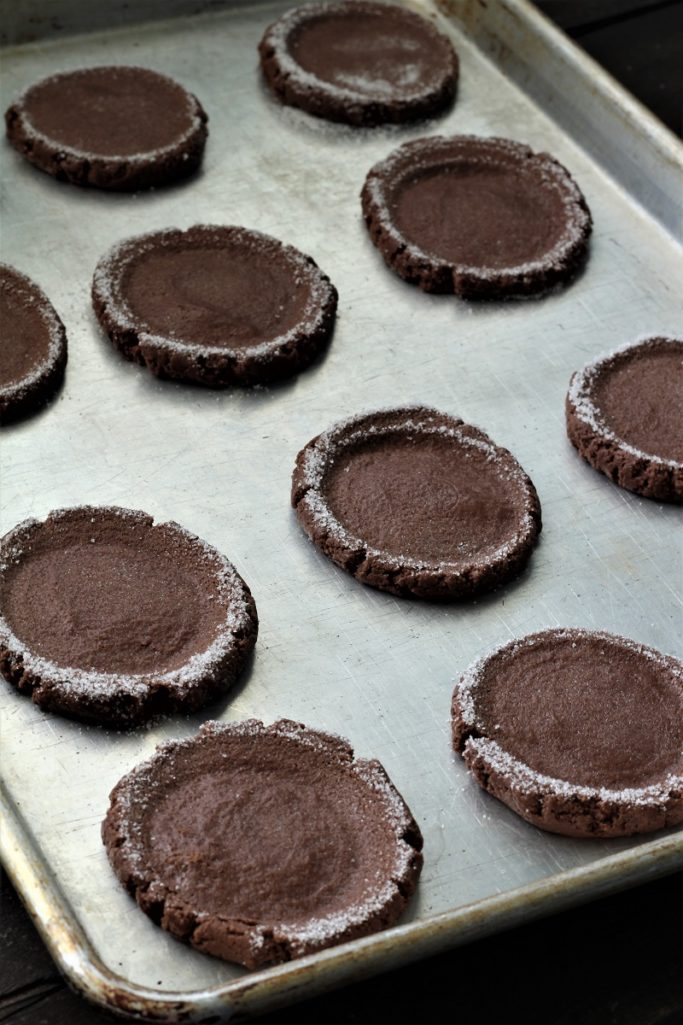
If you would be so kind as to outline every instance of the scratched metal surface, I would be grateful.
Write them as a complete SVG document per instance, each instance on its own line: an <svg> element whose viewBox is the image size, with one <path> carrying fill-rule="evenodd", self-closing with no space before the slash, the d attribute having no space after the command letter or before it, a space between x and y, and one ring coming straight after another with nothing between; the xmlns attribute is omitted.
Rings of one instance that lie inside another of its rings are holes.
<svg viewBox="0 0 683 1025"><path fill-rule="evenodd" d="M64 389L46 412L2 432L2 533L27 516L42 516L55 507L83 503L117 503L180 522L230 556L253 590L262 622L255 660L231 696L190 719L175 718L130 735L107 733L40 713L7 686L2 686L3 777L10 800L93 948L106 967L130 982L154 989L192 991L224 984L244 973L175 942L143 916L113 878L100 841L99 827L113 783L165 738L190 735L205 718L289 717L348 736L361 756L378 756L409 803L425 835L425 865L419 890L402 922L413 923L636 847L650 837L599 844L543 835L473 785L449 746L449 704L453 681L472 659L512 636L559 623L613 630L681 656L680 510L637 498L613 486L578 458L564 434L563 401L571 372L591 357L645 333L681 333L682 254L676 243L455 26L450 27L463 64L458 101L449 115L416 128L351 132L278 107L261 88L254 51L263 29L287 4L277 3L35 44L5 53L2 107L24 86L51 71L91 63L140 63L174 75L199 96L210 114L210 135L202 174L189 183L143 195L109 195L67 187L32 169L5 144L2 148L3 257L43 285L67 326L70 354ZM357 411L411 402L430 404L477 424L516 455L537 486L543 507L544 533L527 571L519 580L483 600L445 607L402 600L362 587L318 554L302 533L289 506L290 475L296 453L315 433ZM277 388L219 393L154 380L146 371L123 362L100 333L89 307L89 284L96 261L113 242L138 232L201 222L236 223L270 233L311 253L340 289L339 319L329 352L315 367ZM363 228L357 197L367 169L400 142L424 134L462 131L510 136L553 153L574 173L592 207L595 229L587 271L571 287L540 301L477 305L418 292L388 271Z"/></svg>

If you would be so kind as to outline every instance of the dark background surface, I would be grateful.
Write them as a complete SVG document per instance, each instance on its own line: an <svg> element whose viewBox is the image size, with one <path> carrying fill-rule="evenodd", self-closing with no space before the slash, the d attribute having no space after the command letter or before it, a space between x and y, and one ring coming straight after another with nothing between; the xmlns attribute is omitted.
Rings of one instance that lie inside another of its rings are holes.
<svg viewBox="0 0 683 1025"><path fill-rule="evenodd" d="M504 1022L517 1020L532 1025L683 1025L683 875L658 881L470 945L259 1019L269 1025L354 1025L368 1021L383 1022ZM683 106L683 0L544 0L537 5L680 136ZM92 1008L67 988L3 873L0 930L0 1021L18 1025L111 1025L122 1020Z"/></svg>
<svg viewBox="0 0 683 1025"><path fill-rule="evenodd" d="M681 135L683 116L683 0L540 0L536 5L677 134Z"/></svg>

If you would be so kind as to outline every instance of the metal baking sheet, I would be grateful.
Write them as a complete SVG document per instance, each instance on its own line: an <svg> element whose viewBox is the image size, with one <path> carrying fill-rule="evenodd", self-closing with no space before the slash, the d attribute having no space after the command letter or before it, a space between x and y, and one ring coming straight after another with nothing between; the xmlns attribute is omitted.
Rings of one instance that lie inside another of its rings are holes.
<svg viewBox="0 0 683 1025"><path fill-rule="evenodd" d="M682 832L599 843L551 836L535 830L481 791L449 749L449 704L453 682L472 659L512 636L558 624L611 629L680 656L682 651L680 510L638 498L613 486L579 459L564 436L563 401L571 372L591 357L647 333L681 333L683 261L674 221L682 161L674 139L521 0L432 4L413 5L434 15L453 38L462 62L458 100L448 116L410 128L353 132L277 106L260 84L255 47L264 28L288 3L234 5L202 14L69 37L58 31L4 53L3 106L28 83L54 70L106 62L139 63L174 75L199 96L210 114L210 133L202 173L183 185L139 195L109 195L62 185L25 163L3 145L3 257L43 285L67 326L70 350L65 386L52 407L2 434L2 533L24 518L83 502L121 504L180 522L230 556L255 593L262 625L255 658L231 696L189 719L174 718L130 734L108 733L38 712L27 699L2 685L3 857L62 971L92 1000L154 1020L217 1020L291 1000L668 870L683 862ZM205 718L238 719L291 717L348 736L360 755L379 757L410 805L425 835L425 865L418 892L398 928L289 965L252 974L185 948L151 923L121 889L108 865L98 832L112 785L165 738L191 735ZM515 454L539 488L545 528L529 568L516 582L477 602L443 606L401 600L363 587L332 565L306 540L289 506L290 474L297 451L319 430L357 411L413 402L433 405L478 425ZM218 393L161 381L122 360L100 334L89 306L89 284L96 261L113 242L135 233L199 222L235 223L268 232L311 253L340 289L339 319L329 351L314 367L278 387ZM390 273L364 231L357 197L368 168L404 140L428 134L459 132L510 136L556 155L579 181L594 214L595 228L587 270L571 287L538 301L474 305L417 291Z"/></svg>

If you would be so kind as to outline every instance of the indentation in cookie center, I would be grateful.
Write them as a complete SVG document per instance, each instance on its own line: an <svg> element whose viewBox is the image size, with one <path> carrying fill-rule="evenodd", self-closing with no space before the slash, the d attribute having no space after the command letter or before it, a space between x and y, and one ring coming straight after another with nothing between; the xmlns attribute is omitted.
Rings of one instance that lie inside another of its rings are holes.
<svg viewBox="0 0 683 1025"><path fill-rule="evenodd" d="M200 908L211 908L216 914L261 922L295 923L329 914L342 913L372 893L391 872L393 844L381 814L374 819L370 807L359 822L359 804L373 804L356 779L327 769L322 759L282 749L268 751L268 743L240 754L239 744L234 744L228 770L196 775L177 784L149 814L145 829L152 862L165 884Z"/></svg>
<svg viewBox="0 0 683 1025"><path fill-rule="evenodd" d="M157 550L99 540L94 526L92 541L77 542L64 549L49 547L26 558L8 572L3 599L4 612L16 636L34 652L60 666L108 673L137 674L168 671L184 665L191 656L206 649L214 638L222 618L217 603L211 601L211 589L216 586L208 571L203 576L182 552Z"/></svg>
<svg viewBox="0 0 683 1025"><path fill-rule="evenodd" d="M421 31L418 23L407 26L388 9L380 17L359 12L323 16L305 23L293 32L288 42L291 55L304 70L333 85L380 98L385 94L390 96L429 84L436 79L434 40Z"/></svg>
<svg viewBox="0 0 683 1025"><path fill-rule="evenodd" d="M193 126L193 114L188 104L188 96L177 84L145 69L131 67L87 69L46 79L28 90L25 101L25 109L33 127L54 141L83 152L101 156L128 156L150 152L171 145Z"/></svg>
<svg viewBox="0 0 683 1025"><path fill-rule="evenodd" d="M658 349L654 347L622 359L619 364L606 370L597 380L594 391L594 403L606 424L617 436L641 451L664 458L683 462L683 347L669 344Z"/></svg>
<svg viewBox="0 0 683 1025"><path fill-rule="evenodd" d="M131 312L149 331L187 342L210 346L245 347L280 337L299 323L310 297L310 289L303 278L297 278L286 260L269 259L267 255L235 245L224 248L198 247L155 249L138 255L126 270L122 285L122 293Z"/></svg>
<svg viewBox="0 0 683 1025"><path fill-rule="evenodd" d="M566 218L560 198L550 187L542 185L537 176L498 164L462 161L448 164L406 177L395 187L391 207L393 218L400 232L410 241L424 250L455 264L496 269L520 265L541 258L553 248L565 228Z"/></svg>
<svg viewBox="0 0 683 1025"><path fill-rule="evenodd" d="M644 785L683 764L683 712L679 687L667 681L659 666L647 657L599 637L592 638L540 641L511 655L505 653L492 661L476 691L477 718L485 724L488 736L537 772L581 785L621 788Z"/></svg>
<svg viewBox="0 0 683 1025"><path fill-rule="evenodd" d="M0 284L0 323L2 330L0 361L0 388L21 380L48 357L50 350L50 329L45 321L44 314L36 303L36 296L12 272L6 271Z"/></svg>
<svg viewBox="0 0 683 1025"><path fill-rule="evenodd" d="M405 555L436 562L456 562L490 554L514 535L520 527L520 513L515 508L515 498L520 497L518 484L510 480L503 481L501 473L491 462L486 450L442 437L391 435L346 448L335 460L324 481L323 492L334 515L347 530L371 546L394 555Z"/></svg>

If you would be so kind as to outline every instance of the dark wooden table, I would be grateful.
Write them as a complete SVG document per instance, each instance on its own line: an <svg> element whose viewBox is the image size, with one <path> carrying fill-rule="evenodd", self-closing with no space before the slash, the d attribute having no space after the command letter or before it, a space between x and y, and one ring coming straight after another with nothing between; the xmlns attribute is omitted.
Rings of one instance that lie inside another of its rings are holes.
<svg viewBox="0 0 683 1025"><path fill-rule="evenodd" d="M533 1025L683 1025L683 877L670 877L511 931L262 1018L271 1025L351 1025L355 1023L476 1021L481 1024L518 1020ZM679 135L683 108L683 0L544 0L538 5ZM20 1025L110 1025L121 1020L93 1009L66 987L9 882L3 874L0 928L0 1021Z"/></svg>

